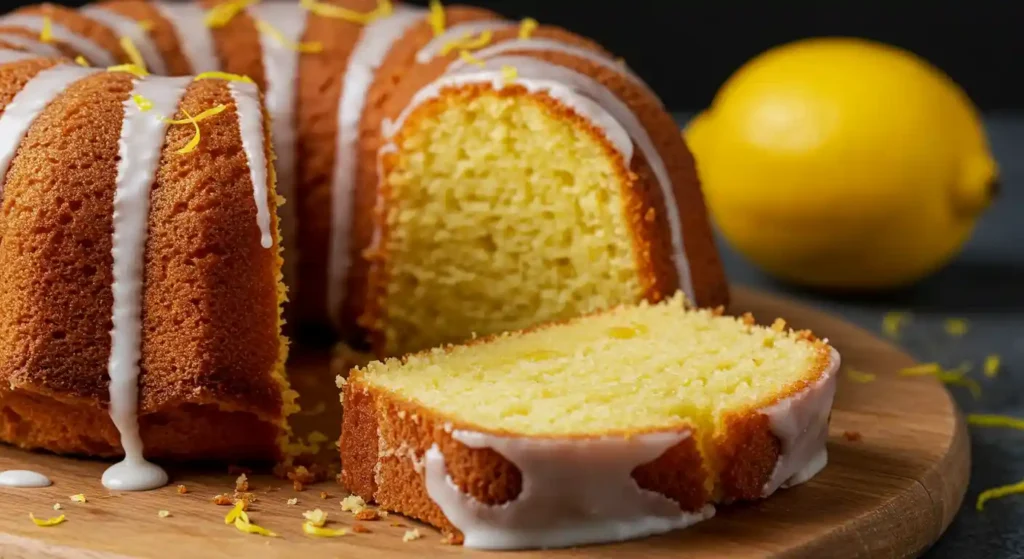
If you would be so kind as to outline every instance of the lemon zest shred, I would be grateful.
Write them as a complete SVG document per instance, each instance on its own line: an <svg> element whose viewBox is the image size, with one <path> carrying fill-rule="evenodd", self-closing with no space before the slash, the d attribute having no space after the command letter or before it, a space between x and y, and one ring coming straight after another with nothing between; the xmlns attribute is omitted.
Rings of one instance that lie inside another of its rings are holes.
<svg viewBox="0 0 1024 559"><path fill-rule="evenodd" d="M28 514L31 519L37 526L44 527L54 526L63 523L66 519L65 515L62 514L58 516L45 519L38 519L31 513Z"/></svg>
<svg viewBox="0 0 1024 559"><path fill-rule="evenodd" d="M1020 418L1006 415L984 414L969 414L967 420L969 424L982 427L1001 427L1019 430L1024 430L1024 418Z"/></svg>
<svg viewBox="0 0 1024 559"><path fill-rule="evenodd" d="M951 370L945 370L937 363L932 362L905 368L899 371L899 375L904 376L933 376L943 383L949 385L961 386L966 388L971 392L973 399L980 399L982 391L980 384L972 378L965 376L966 372L971 368L969 363L962 364L957 369Z"/></svg>
<svg viewBox="0 0 1024 559"><path fill-rule="evenodd" d="M986 490L980 493L977 499L976 508L979 511L983 511L985 503L990 500L1005 497L1014 494L1024 494L1024 480L1013 484L995 487Z"/></svg>
<svg viewBox="0 0 1024 559"><path fill-rule="evenodd" d="M320 526L316 526L310 522L304 522L302 526L303 532L308 535L319 537L337 537L347 535L347 530L343 529L333 529Z"/></svg>
<svg viewBox="0 0 1024 559"><path fill-rule="evenodd" d="M204 18L204 24L210 28L218 28L223 27L229 23L232 19L250 5L256 3L256 0L233 0L218 5L208 10Z"/></svg>
<svg viewBox="0 0 1024 559"><path fill-rule="evenodd" d="M139 78L144 78L149 74L146 70L134 64L121 64L119 65L110 66L105 69L109 72L124 72L132 74Z"/></svg>
<svg viewBox="0 0 1024 559"><path fill-rule="evenodd" d="M429 12L427 19L431 27L435 37L442 35L445 31L446 25L446 16L444 8L440 0L430 0L429 5Z"/></svg>
<svg viewBox="0 0 1024 559"><path fill-rule="evenodd" d="M503 83L507 85L515 81L518 77L518 71L516 67L509 65L503 65L501 68L501 72Z"/></svg>
<svg viewBox="0 0 1024 559"><path fill-rule="evenodd" d="M942 372L941 366L938 363L932 362L930 363L926 363L904 368L899 371L899 375L904 376L923 376L936 375Z"/></svg>
<svg viewBox="0 0 1024 559"><path fill-rule="evenodd" d="M198 122L222 112L226 109L226 105L220 104L193 116L183 109L182 110L187 117L184 119L163 119L166 123L174 125L188 124L192 124L194 128L194 136L181 148L174 153L181 154L190 153L199 145L201 138L201 134Z"/></svg>
<svg viewBox="0 0 1024 559"><path fill-rule="evenodd" d="M222 79L228 81L254 83L254 81L249 76L245 75L236 74L220 71L207 71L199 74L194 77L194 81L197 81L207 79Z"/></svg>
<svg viewBox="0 0 1024 559"><path fill-rule="evenodd" d="M90 67L90 64L87 59L83 56L79 55L75 57L75 62L79 65L83 67Z"/></svg>
<svg viewBox="0 0 1024 559"><path fill-rule="evenodd" d="M240 519L243 523L249 523L249 517L244 509L245 503L243 500L239 499L231 510L227 514L224 520L225 524L231 524Z"/></svg>
<svg viewBox="0 0 1024 559"><path fill-rule="evenodd" d="M49 43L53 42L52 21L51 17L45 16L41 19L43 19L41 29L40 28L39 40L44 43Z"/></svg>
<svg viewBox="0 0 1024 559"><path fill-rule="evenodd" d="M374 10L367 12L360 12L342 7L315 0L300 0L300 5L311 13L318 16L343 20L362 25L366 25L380 18L390 16L393 12L393 5L391 0L379 0L377 6Z"/></svg>
<svg viewBox="0 0 1024 559"><path fill-rule="evenodd" d="M239 517L234 520L234 525L238 530L246 533L255 534L268 537L278 537L278 535L272 531L252 523L246 521Z"/></svg>
<svg viewBox="0 0 1024 559"><path fill-rule="evenodd" d="M282 46L300 53L318 53L323 51L323 47L322 43L316 42L293 42L286 38L283 33L268 22L264 20L259 20L255 23L260 31L269 35Z"/></svg>
<svg viewBox="0 0 1024 559"><path fill-rule="evenodd" d="M944 321L944 329L949 336L956 337L962 337L969 331L969 323L966 319L956 318L949 318Z"/></svg>
<svg viewBox="0 0 1024 559"><path fill-rule="evenodd" d="M141 20L137 22L138 26L145 31L150 31L154 28L154 24L152 20L145 19L147 20Z"/></svg>
<svg viewBox="0 0 1024 559"><path fill-rule="evenodd" d="M69 497L69 499L73 502L82 503L86 503L87 499L85 495L80 493L81 494L76 494Z"/></svg>
<svg viewBox="0 0 1024 559"><path fill-rule="evenodd" d="M975 400L980 399L982 392L980 384L972 378L967 377L962 374L954 372L943 371L936 375L938 379L945 384L965 387L971 392L972 396Z"/></svg>
<svg viewBox="0 0 1024 559"><path fill-rule="evenodd" d="M875 381L877 377L874 373L865 372L851 368L846 370L847 377L852 381L858 383L869 383Z"/></svg>
<svg viewBox="0 0 1024 559"><path fill-rule="evenodd" d="M910 322L911 316L909 313L892 311L885 314L882 321L882 330L885 335L893 339L898 339L903 328Z"/></svg>
<svg viewBox="0 0 1024 559"><path fill-rule="evenodd" d="M995 354L990 354L985 359L983 367L983 371L986 377L993 378L998 375L1001 363L1001 360L999 356Z"/></svg>
<svg viewBox="0 0 1024 559"><path fill-rule="evenodd" d="M125 51L129 58L132 64L140 68L144 71L148 72L148 69L142 56L138 49L129 36L122 36L119 40L121 46Z"/></svg>
<svg viewBox="0 0 1024 559"><path fill-rule="evenodd" d="M486 64L481 60L474 56L467 50L460 50L459 55L461 60L469 64L483 68Z"/></svg>
<svg viewBox="0 0 1024 559"><path fill-rule="evenodd" d="M132 97L133 100L141 112L146 112L152 109L153 107L151 100L139 94L133 94Z"/></svg>
<svg viewBox="0 0 1024 559"><path fill-rule="evenodd" d="M462 35L459 39L455 39L448 42L442 46L440 53L443 57L449 54L454 50L459 49L469 51L479 49L487 45L491 42L493 35L492 30L486 30L473 37L467 33Z"/></svg>
<svg viewBox="0 0 1024 559"><path fill-rule="evenodd" d="M533 33L539 25L538 21L533 18L524 18L521 22L518 35L518 39L528 39Z"/></svg>

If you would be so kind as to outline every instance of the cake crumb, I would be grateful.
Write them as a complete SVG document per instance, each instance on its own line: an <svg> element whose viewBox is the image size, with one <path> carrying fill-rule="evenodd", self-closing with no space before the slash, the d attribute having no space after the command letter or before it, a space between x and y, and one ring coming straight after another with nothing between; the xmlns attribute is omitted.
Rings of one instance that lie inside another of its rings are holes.
<svg viewBox="0 0 1024 559"><path fill-rule="evenodd" d="M414 529L406 531L403 536L402 539L403 542L408 542L413 541L419 539L423 537L419 530L414 528Z"/></svg>
<svg viewBox="0 0 1024 559"><path fill-rule="evenodd" d="M392 527L406 527L403 523L397 522L393 522L389 524Z"/></svg>
<svg viewBox="0 0 1024 559"><path fill-rule="evenodd" d="M287 500L287 505L292 506L292 505L296 505L298 502L298 498L291 498Z"/></svg>
<svg viewBox="0 0 1024 559"><path fill-rule="evenodd" d="M344 498L340 503L343 511L350 512L357 514L366 508L365 500L357 495L350 495Z"/></svg>
<svg viewBox="0 0 1024 559"><path fill-rule="evenodd" d="M850 431L848 430L843 432L843 438L848 441L853 442L858 442L862 440L862 436L860 432L856 431Z"/></svg>
<svg viewBox="0 0 1024 559"><path fill-rule="evenodd" d="M69 497L69 499L73 502L82 503L86 503L87 499L85 495L80 493L81 494L76 494Z"/></svg>
<svg viewBox="0 0 1024 559"><path fill-rule="evenodd" d="M237 501L238 500L243 500L249 503L256 502L258 498L254 493L248 492L243 492L237 491L233 494L233 498Z"/></svg>
<svg viewBox="0 0 1024 559"><path fill-rule="evenodd" d="M304 512L303 515L307 522L318 528L323 526L327 523L328 514L318 508L313 510Z"/></svg>
<svg viewBox="0 0 1024 559"><path fill-rule="evenodd" d="M230 496L226 494L219 494L212 498L212 502L217 505L222 506L230 506L235 504L235 500Z"/></svg>
<svg viewBox="0 0 1024 559"><path fill-rule="evenodd" d="M351 528L354 533L372 533L372 531L361 524L353 524Z"/></svg>
<svg viewBox="0 0 1024 559"><path fill-rule="evenodd" d="M170 511L166 510L159 510L157 514L159 518L166 518L170 516L171 515Z"/></svg>
<svg viewBox="0 0 1024 559"><path fill-rule="evenodd" d="M188 493L188 490L186 486L180 483L177 487L177 493L180 494L184 494Z"/></svg>
<svg viewBox="0 0 1024 559"><path fill-rule="evenodd" d="M320 494L320 498L323 500L330 498L330 495L325 491L321 491Z"/></svg>
<svg viewBox="0 0 1024 559"><path fill-rule="evenodd" d="M245 492L249 490L249 484L247 476L245 473L241 473L236 480L235 485L235 492Z"/></svg>
<svg viewBox="0 0 1024 559"><path fill-rule="evenodd" d="M753 326L756 322L755 318L752 313L746 312L740 318L741 323L747 326Z"/></svg>
<svg viewBox="0 0 1024 559"><path fill-rule="evenodd" d="M787 325L786 321L781 318L776 318L771 325L771 329L777 332L782 332L786 329Z"/></svg>
<svg viewBox="0 0 1024 559"><path fill-rule="evenodd" d="M454 538L454 534L448 533L442 536L440 543L443 545L454 545L455 543Z"/></svg>
<svg viewBox="0 0 1024 559"><path fill-rule="evenodd" d="M53 510L61 510L62 507L60 503L55 503L53 506Z"/></svg>
<svg viewBox="0 0 1024 559"><path fill-rule="evenodd" d="M357 520L370 521L375 521L380 519L381 517L377 510L368 508L363 509L355 513L355 517Z"/></svg>

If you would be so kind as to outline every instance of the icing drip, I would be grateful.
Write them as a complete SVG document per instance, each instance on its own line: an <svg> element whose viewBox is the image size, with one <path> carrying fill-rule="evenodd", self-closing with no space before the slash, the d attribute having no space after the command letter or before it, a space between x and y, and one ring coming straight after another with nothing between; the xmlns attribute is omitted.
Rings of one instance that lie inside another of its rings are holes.
<svg viewBox="0 0 1024 559"><path fill-rule="evenodd" d="M138 381L142 348L142 312L144 252L148 231L150 192L161 157L167 124L159 115L174 115L191 78L152 78L134 81L132 94L144 97L152 103L152 111L143 112L130 96L124 103L124 116L119 143L119 159L114 198L112 247L113 265L113 327L111 331L111 352L108 368L111 418L119 431L125 458L105 471L101 480L106 488L132 491L153 489L167 483L167 474L159 467L145 460L138 419Z"/></svg>
<svg viewBox="0 0 1024 559"><path fill-rule="evenodd" d="M77 34L56 22L51 22L51 30L53 39L57 42L66 44L83 55L92 63L102 66L110 66L118 63L117 59L103 47L89 39ZM10 14L0 18L1 24L27 29L37 33L41 32L44 27L44 17L39 15L19 14Z"/></svg>
<svg viewBox="0 0 1024 559"><path fill-rule="evenodd" d="M836 388L836 376L840 363L840 354L832 349L828 367L818 380L810 387L760 411L769 417L771 431L781 441L781 452L770 479L763 489L762 496L767 497L780 487L786 488L806 482L824 468L827 463L827 444L829 420Z"/></svg>
<svg viewBox="0 0 1024 559"><path fill-rule="evenodd" d="M417 52L415 58L416 62L422 64L429 62L440 54L447 43L460 39L466 36L473 36L485 31L495 31L519 26L504 20L485 20L483 21L472 21L451 26L443 33L435 37Z"/></svg>
<svg viewBox="0 0 1024 559"><path fill-rule="evenodd" d="M128 37L137 48L150 72L157 75L165 75L169 73L159 49L146 30L142 28L136 20L121 15L107 10L100 6L86 5L79 10L82 14L107 26L120 36Z"/></svg>
<svg viewBox="0 0 1024 559"><path fill-rule="evenodd" d="M264 115L257 87L251 82L233 81L228 84L236 108L242 145L249 167L257 215L257 223L261 236L261 246L268 249L272 247L271 221L268 198L268 178L267 171L268 163L265 150Z"/></svg>
<svg viewBox="0 0 1024 559"><path fill-rule="evenodd" d="M24 60L35 58L39 58L40 55L29 52L7 49L0 49L0 64L4 64Z"/></svg>
<svg viewBox="0 0 1024 559"><path fill-rule="evenodd" d="M216 53L213 36L210 28L204 23L205 11L198 3L188 2L158 2L154 4L160 12L175 28L179 43L191 66L191 73L196 74L220 70L220 63Z"/></svg>
<svg viewBox="0 0 1024 559"><path fill-rule="evenodd" d="M28 81L22 89L16 94L0 116L0 198L2 198L8 168L29 128L39 115L53 100L73 83L99 70L72 65L59 65L41 71Z"/></svg>
<svg viewBox="0 0 1024 559"><path fill-rule="evenodd" d="M398 6L392 16L376 20L365 27L349 59L344 76L338 112L338 128L332 187L332 215L328 275L328 316L336 318L344 297L346 278L350 264L349 251L352 194L354 190L358 160L359 127L368 92L377 71L391 47L409 27L422 19L424 10Z"/></svg>
<svg viewBox="0 0 1024 559"><path fill-rule="evenodd" d="M48 477L40 473L26 470L7 470L0 473L0 486L18 488L37 488L50 486L52 483Z"/></svg>
<svg viewBox="0 0 1024 559"><path fill-rule="evenodd" d="M51 45L19 35L11 33L1 33L0 39L7 43L24 49L42 56L51 57L62 57L63 55L59 49Z"/></svg>
<svg viewBox="0 0 1024 559"><path fill-rule="evenodd" d="M658 493L640 488L631 476L633 469L658 458L667 450L690 436L690 432L642 434L628 438L554 439L502 437L478 432L455 430L451 437L471 448L491 448L513 463L522 473L522 490L514 500L500 505L486 505L461 492L448 474L444 457L435 443L425 454L424 476L427 492L449 521L464 534L466 547L489 549L509 549L561 547L631 539L684 528L714 515L711 504L696 512L683 511L676 502Z"/></svg>
<svg viewBox="0 0 1024 559"><path fill-rule="evenodd" d="M286 45L300 43L306 24L307 11L295 3L273 2L255 4L247 8L255 19L270 22L281 36L276 37L263 31L259 34L266 85L264 89L266 109L272 117L271 124L271 136L276 158L276 186L278 194L284 198L286 203L279 208L281 240L285 254L292 255L285 260L283 273L285 283L294 293L297 281L294 271L297 251L294 231L296 222L294 190L296 173L296 144L297 138L295 109L298 74L299 53Z"/></svg>

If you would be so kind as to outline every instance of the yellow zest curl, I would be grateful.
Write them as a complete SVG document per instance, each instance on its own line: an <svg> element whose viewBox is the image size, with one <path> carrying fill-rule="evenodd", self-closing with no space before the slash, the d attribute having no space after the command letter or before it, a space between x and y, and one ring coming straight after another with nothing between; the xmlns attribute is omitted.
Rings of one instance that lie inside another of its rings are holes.
<svg viewBox="0 0 1024 559"><path fill-rule="evenodd" d="M183 109L183 111L187 118L175 120L165 119L168 124L176 125L185 124L192 124L195 130L193 137L181 148L174 153L181 154L190 153L199 145L201 138L200 127L199 129L198 122L224 111L227 107L221 104L206 110L193 117L193 116Z"/></svg>
<svg viewBox="0 0 1024 559"><path fill-rule="evenodd" d="M1001 427L1019 430L1024 430L1024 419L1005 415L979 414L970 414L967 418L968 423L972 425L984 427Z"/></svg>
<svg viewBox="0 0 1024 559"><path fill-rule="evenodd" d="M440 52L441 56L446 56L456 49L467 50L475 50L484 47L492 41L493 32L489 30L484 30L477 37L473 38L468 33L464 34L461 38L447 42L442 48Z"/></svg>
<svg viewBox="0 0 1024 559"><path fill-rule="evenodd" d="M976 510L982 511L986 502L992 499L1000 498L1014 494L1024 494L1024 480L1014 484L996 487L983 491L978 497L976 504Z"/></svg>
<svg viewBox="0 0 1024 559"><path fill-rule="evenodd" d="M996 354L992 354L987 356L984 362L983 371L986 377L993 378L997 376L1001 365L1000 357Z"/></svg>
<svg viewBox="0 0 1024 559"><path fill-rule="evenodd" d="M137 22L140 28L145 31L151 31L154 27L153 21L149 20L141 20Z"/></svg>
<svg viewBox="0 0 1024 559"><path fill-rule="evenodd" d="M941 366L937 363L931 362L933 363L926 363L905 368L899 371L899 375L904 376L922 376L937 375L942 371Z"/></svg>
<svg viewBox="0 0 1024 559"><path fill-rule="evenodd" d="M346 535L347 531L343 529L333 529L316 526L310 522L304 522L302 526L303 532L308 535L319 537L337 537Z"/></svg>
<svg viewBox="0 0 1024 559"><path fill-rule="evenodd" d="M887 336L893 339L899 338L901 331L910 322L910 314L903 312L890 312L883 315L882 327L883 333Z"/></svg>
<svg viewBox="0 0 1024 559"><path fill-rule="evenodd" d="M260 19L257 23L257 27L260 31L269 35L282 46L301 53L318 53L323 51L323 45L317 42L297 43L289 40L281 32L268 22Z"/></svg>
<svg viewBox="0 0 1024 559"><path fill-rule="evenodd" d="M279 537L276 533L259 526L243 520L242 518L236 518L234 521L234 526L240 531L247 533L270 537Z"/></svg>
<svg viewBox="0 0 1024 559"><path fill-rule="evenodd" d="M362 25L366 25L380 18L390 16L393 12L393 6L391 0L379 0L377 7L373 11L367 12L360 12L342 7L315 0L300 0L300 5L310 12L318 16L339 19Z"/></svg>
<svg viewBox="0 0 1024 559"><path fill-rule="evenodd" d="M141 95L137 94L133 94L132 97L133 100L141 112L146 112L152 109L153 105L151 101L147 98Z"/></svg>
<svg viewBox="0 0 1024 559"><path fill-rule="evenodd" d="M249 76L219 71L207 71L199 74L195 76L194 81L197 81L205 79L222 79L228 81L255 83Z"/></svg>
<svg viewBox="0 0 1024 559"><path fill-rule="evenodd" d="M232 524L237 520L241 520L245 523L249 523L249 517L244 509L245 505L245 500L239 499L231 510L226 515L224 520L225 524Z"/></svg>
<svg viewBox="0 0 1024 559"><path fill-rule="evenodd" d="M442 35L445 31L446 23L446 19L444 7L439 0L430 0L429 5L429 13L427 18L435 37Z"/></svg>
<svg viewBox="0 0 1024 559"><path fill-rule="evenodd" d="M59 516L46 519L39 519L35 517L32 513L29 513L29 516L33 522L38 526L43 527L55 526L64 522L66 518L63 514Z"/></svg>
<svg viewBox="0 0 1024 559"><path fill-rule="evenodd" d="M144 71L148 71L144 60L141 54L138 50L136 46L128 36L122 36L120 39L120 44L127 54L132 64L140 68Z"/></svg>
<svg viewBox="0 0 1024 559"><path fill-rule="evenodd" d="M90 67L90 65L88 61L84 56L80 55L79 55L75 58L75 62L79 65L85 67Z"/></svg>
<svg viewBox="0 0 1024 559"><path fill-rule="evenodd" d="M44 16L43 19L42 26L40 30L39 40L44 43L51 43L53 40L52 23L52 19L48 16Z"/></svg>
<svg viewBox="0 0 1024 559"><path fill-rule="evenodd" d="M869 383L876 380L876 374L865 372L852 368L846 370L847 377L852 381L858 383Z"/></svg>
<svg viewBox="0 0 1024 559"><path fill-rule="evenodd" d="M205 16L204 21L205 25L210 28L218 28L223 27L229 23L232 19L250 5L256 3L256 0L233 0L218 5L208 11Z"/></svg>
<svg viewBox="0 0 1024 559"><path fill-rule="evenodd" d="M966 334L969 328L969 324L967 320L958 318L951 318L944 321L944 328L947 334L954 337L960 337Z"/></svg>
<svg viewBox="0 0 1024 559"><path fill-rule="evenodd" d="M145 78L149 73L144 69L134 64L121 64L107 67L107 72L124 72L132 74L139 78Z"/></svg>
<svg viewBox="0 0 1024 559"><path fill-rule="evenodd" d="M526 18L521 21L518 36L519 39L529 39L538 26L539 24L534 18Z"/></svg>
<svg viewBox="0 0 1024 559"><path fill-rule="evenodd" d="M484 62L478 58L472 55L469 51L465 50L461 50L459 53L460 59L465 62L481 68L485 66Z"/></svg>
<svg viewBox="0 0 1024 559"><path fill-rule="evenodd" d="M982 390L979 383L973 379L965 376L966 372L970 369L970 363L961 364L956 370L943 370L939 364L935 363L928 363L902 369L898 372L902 376L933 376L945 384L950 385L961 386L967 388L975 399L980 399Z"/></svg>
<svg viewBox="0 0 1024 559"><path fill-rule="evenodd" d="M961 374L953 372L943 372L935 376L942 382L949 385L953 385L965 387L971 392L972 396L975 400L980 399L982 391L980 384L972 378L966 377Z"/></svg>
<svg viewBox="0 0 1024 559"><path fill-rule="evenodd" d="M518 77L518 71L516 67L508 65L503 65L501 68L501 73L504 84L508 84L515 81Z"/></svg>

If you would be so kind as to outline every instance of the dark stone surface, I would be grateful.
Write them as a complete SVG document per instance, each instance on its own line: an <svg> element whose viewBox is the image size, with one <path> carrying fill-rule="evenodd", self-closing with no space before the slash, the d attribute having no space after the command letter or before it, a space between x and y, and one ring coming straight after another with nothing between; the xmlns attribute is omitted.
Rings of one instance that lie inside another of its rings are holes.
<svg viewBox="0 0 1024 559"><path fill-rule="evenodd" d="M912 288L870 296L839 296L807 291L778 283L761 273L718 239L730 281L785 295L843 317L870 330L881 333L882 316L888 311L909 311L913 320L898 343L921 361L935 361L952 368L966 361L975 365L970 374L982 384L982 397L976 401L963 387L950 388L963 413L994 413L1024 417L1024 115L991 115L986 121L992 146L1001 167L1002 189L998 200L979 222L977 229L962 254L949 266ZM987 502L984 512L975 511L976 496L985 488L1024 481L1024 431L971 427L973 465L969 489L960 512L938 543L925 556L929 558L1024 557L1024 494ZM968 319L970 327L967 335L955 339L944 333L944 321L949 318ZM986 379L980 369L987 354L1000 354L1002 366L996 379Z"/></svg>

